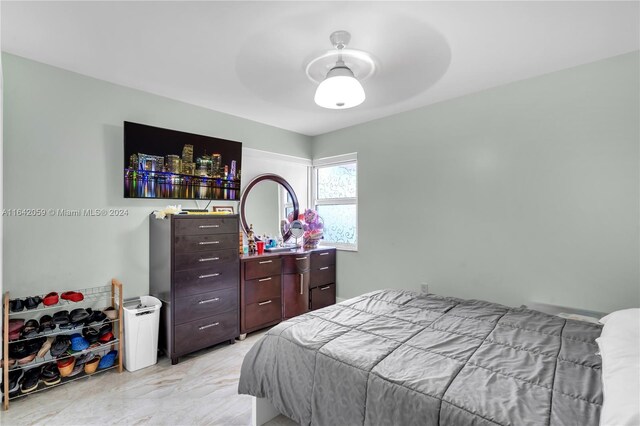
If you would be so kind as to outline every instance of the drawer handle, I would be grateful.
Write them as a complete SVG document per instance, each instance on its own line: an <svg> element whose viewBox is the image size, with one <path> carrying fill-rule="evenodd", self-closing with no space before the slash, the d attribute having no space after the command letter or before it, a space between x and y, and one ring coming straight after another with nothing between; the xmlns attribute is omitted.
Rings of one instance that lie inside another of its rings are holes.
<svg viewBox="0 0 640 426"><path fill-rule="evenodd" d="M268 300L268 301L258 303L259 306L261 306L272 303L272 300Z"/></svg>
<svg viewBox="0 0 640 426"><path fill-rule="evenodd" d="M268 264L273 262L273 260L269 260L267 261L262 261L258 263L260 264Z"/></svg>
<svg viewBox="0 0 640 426"><path fill-rule="evenodd" d="M210 228L219 228L220 225L200 225L199 228L203 229Z"/></svg>
<svg viewBox="0 0 640 426"><path fill-rule="evenodd" d="M329 254L329 252L324 252L319 254L320 256L324 256Z"/></svg>
<svg viewBox="0 0 640 426"><path fill-rule="evenodd" d="M330 268L328 266L326 267L319 268L319 270L326 270Z"/></svg>
<svg viewBox="0 0 640 426"><path fill-rule="evenodd" d="M202 241L198 243L200 244L198 245L206 245L219 244L219 241Z"/></svg>
<svg viewBox="0 0 640 426"><path fill-rule="evenodd" d="M199 262L201 262L216 261L220 259L219 257L213 257L211 258L201 258L200 257Z"/></svg>
<svg viewBox="0 0 640 426"><path fill-rule="evenodd" d="M197 278L202 279L207 278L216 277L220 275L220 273L212 273L214 274L209 274L201 275Z"/></svg>
<svg viewBox="0 0 640 426"><path fill-rule="evenodd" d="M208 328L218 326L219 324L219 322L217 322L215 323L203 326L201 326L200 325L199 330L203 330Z"/></svg>
<svg viewBox="0 0 640 426"><path fill-rule="evenodd" d="M259 279L258 281L261 282L268 281L272 280L272 277L268 277L268 278Z"/></svg>
<svg viewBox="0 0 640 426"><path fill-rule="evenodd" d="M307 259L306 255L305 257L296 258L297 261L305 260Z"/></svg>
<svg viewBox="0 0 640 426"><path fill-rule="evenodd" d="M199 301L198 304L204 304L214 302L221 300L217 297L215 298L204 300Z"/></svg>
<svg viewBox="0 0 640 426"><path fill-rule="evenodd" d="M323 291L331 288L330 284L329 286L323 287L320 288L320 291Z"/></svg>

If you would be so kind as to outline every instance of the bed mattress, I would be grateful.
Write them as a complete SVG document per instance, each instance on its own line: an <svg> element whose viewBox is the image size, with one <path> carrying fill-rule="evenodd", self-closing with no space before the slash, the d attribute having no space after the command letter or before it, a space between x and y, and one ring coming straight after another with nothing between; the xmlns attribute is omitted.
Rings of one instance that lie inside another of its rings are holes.
<svg viewBox="0 0 640 426"><path fill-rule="evenodd" d="M272 328L253 347L244 358L238 392L268 399L276 409L302 425L578 425L598 425L602 401L601 380L601 363L594 340L601 332L601 326L561 318L523 308L514 308L479 300L467 300L395 290L380 290L288 320Z"/></svg>

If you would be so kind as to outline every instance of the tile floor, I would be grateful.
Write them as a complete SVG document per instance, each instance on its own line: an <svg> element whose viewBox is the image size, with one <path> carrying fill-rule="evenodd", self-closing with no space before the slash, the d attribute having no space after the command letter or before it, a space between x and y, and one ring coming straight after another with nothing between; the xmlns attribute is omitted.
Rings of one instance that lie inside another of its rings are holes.
<svg viewBox="0 0 640 426"><path fill-rule="evenodd" d="M0 423L7 426L40 424L53 425L104 425L108 424L131 425L249 425L251 420L251 397L237 394L237 384L243 357L263 333L255 333L242 342L236 341L235 345L223 344L182 358L178 365L172 366L166 357L159 358L158 364L135 372L108 372L12 401L8 411L0 413ZM294 426L294 422L282 415L270 422L268 426Z"/></svg>

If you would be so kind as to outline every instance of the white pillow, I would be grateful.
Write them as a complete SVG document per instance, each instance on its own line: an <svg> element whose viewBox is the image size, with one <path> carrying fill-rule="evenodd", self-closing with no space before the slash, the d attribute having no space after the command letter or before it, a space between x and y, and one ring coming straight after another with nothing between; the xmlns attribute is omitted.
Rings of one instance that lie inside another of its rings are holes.
<svg viewBox="0 0 640 426"><path fill-rule="evenodd" d="M603 405L600 420L600 426L640 426L640 309L634 308L614 312L604 317L600 321L604 326L600 337L596 339L600 349L602 364Z"/></svg>

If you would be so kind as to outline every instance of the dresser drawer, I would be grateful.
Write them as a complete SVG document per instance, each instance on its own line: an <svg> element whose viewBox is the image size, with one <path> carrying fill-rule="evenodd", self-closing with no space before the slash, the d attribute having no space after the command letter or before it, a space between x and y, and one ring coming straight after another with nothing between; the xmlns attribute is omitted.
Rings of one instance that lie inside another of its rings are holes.
<svg viewBox="0 0 640 426"><path fill-rule="evenodd" d="M175 271L209 268L209 269L218 267L220 265L233 262L237 262L238 256L236 249L229 249L225 250L212 250L200 252L181 254L176 253L174 256L174 267Z"/></svg>
<svg viewBox="0 0 640 426"><path fill-rule="evenodd" d="M281 308L281 298L274 298L264 301L246 305L245 308L245 325L246 329L250 329L259 328L275 321L280 321L282 313Z"/></svg>
<svg viewBox="0 0 640 426"><path fill-rule="evenodd" d="M283 273L291 273L296 274L303 273L309 270L310 266L310 253L304 254L294 254L283 256Z"/></svg>
<svg viewBox="0 0 640 426"><path fill-rule="evenodd" d="M237 253L238 241L238 233L233 234L222 234L200 235L175 235L175 253L182 253L197 252L213 250L232 249Z"/></svg>
<svg viewBox="0 0 640 426"><path fill-rule="evenodd" d="M234 287L201 294L175 299L174 306L175 323L179 324L219 314L231 310L238 311L238 290Z"/></svg>
<svg viewBox="0 0 640 426"><path fill-rule="evenodd" d="M191 235L237 233L239 232L239 223L237 218L225 218L217 217L215 218L174 218L175 225L174 230L175 235Z"/></svg>
<svg viewBox="0 0 640 426"><path fill-rule="evenodd" d="M173 351L178 356L192 352L239 336L238 321L238 311L234 310L213 316L178 325L174 327L174 334Z"/></svg>
<svg viewBox="0 0 640 426"><path fill-rule="evenodd" d="M321 250L311 253L311 268L315 269L331 265L335 265L336 261L336 249L328 249L326 250Z"/></svg>
<svg viewBox="0 0 640 426"><path fill-rule="evenodd" d="M328 284L335 283L335 265L328 266L323 266L319 268L311 270L310 288Z"/></svg>
<svg viewBox="0 0 640 426"><path fill-rule="evenodd" d="M216 265L212 265L207 269L190 270L174 273L174 284L173 289L176 298L204 293L224 288L232 287L237 288L239 280L239 267L237 261Z"/></svg>
<svg viewBox="0 0 640 426"><path fill-rule="evenodd" d="M281 268L282 262L280 258L263 258L265 259L248 261L244 263L245 273L245 280L250 280L272 276L281 274Z"/></svg>
<svg viewBox="0 0 640 426"><path fill-rule="evenodd" d="M315 310L318 309L335 304L336 302L336 291L335 284L329 284L331 285L321 286L311 289L311 310Z"/></svg>
<svg viewBox="0 0 640 426"><path fill-rule="evenodd" d="M269 277L244 282L244 304L250 304L281 297L281 275Z"/></svg>

